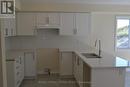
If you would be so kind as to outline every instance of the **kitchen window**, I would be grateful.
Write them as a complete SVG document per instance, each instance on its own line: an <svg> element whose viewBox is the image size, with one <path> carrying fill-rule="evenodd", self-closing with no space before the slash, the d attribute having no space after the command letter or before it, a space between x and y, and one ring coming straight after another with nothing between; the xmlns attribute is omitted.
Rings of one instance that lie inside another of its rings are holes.
<svg viewBox="0 0 130 87"><path fill-rule="evenodd" d="M116 17L116 48L123 49L125 49L130 48L130 17Z"/></svg>

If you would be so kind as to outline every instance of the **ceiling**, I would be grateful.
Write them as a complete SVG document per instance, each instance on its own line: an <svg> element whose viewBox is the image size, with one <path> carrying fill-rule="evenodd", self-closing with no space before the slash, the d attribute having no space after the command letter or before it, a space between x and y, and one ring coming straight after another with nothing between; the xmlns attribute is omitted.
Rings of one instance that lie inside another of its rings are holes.
<svg viewBox="0 0 130 87"><path fill-rule="evenodd" d="M117 4L126 5L124 4L130 5L130 0L21 0L23 4L24 3L34 3L32 4L39 3L79 3L92 4Z"/></svg>

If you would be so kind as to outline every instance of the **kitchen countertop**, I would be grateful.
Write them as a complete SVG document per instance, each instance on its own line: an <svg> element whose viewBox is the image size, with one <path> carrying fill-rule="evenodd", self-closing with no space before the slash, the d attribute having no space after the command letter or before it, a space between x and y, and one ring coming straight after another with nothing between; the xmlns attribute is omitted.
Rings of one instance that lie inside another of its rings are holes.
<svg viewBox="0 0 130 87"><path fill-rule="evenodd" d="M31 52L35 50L32 49L25 49L21 50L10 50L6 51L6 58L7 62L9 60L15 60L13 59L17 58L21 56L24 56L25 51L26 52Z"/></svg>
<svg viewBox="0 0 130 87"><path fill-rule="evenodd" d="M79 49L72 49L74 50L70 49L60 49L60 52L73 52L87 64L92 68L126 68L130 67L130 62L127 60L123 58L116 56L115 56L105 53L102 52L101 55L102 58L87 58L80 53L94 53L95 51L95 49L91 47L87 46L89 47L85 47L87 48L83 50Z"/></svg>
<svg viewBox="0 0 130 87"><path fill-rule="evenodd" d="M58 50L61 52L73 52L87 64L92 68L103 68L108 67L106 68L112 67L110 68L114 67L113 68L115 67L120 68L126 68L130 67L130 65L129 61L123 58L115 56L108 54L102 52L101 55L102 58L87 58L80 53L95 53L95 49L89 46L85 47L87 48L79 49L71 49L63 48ZM6 58L7 60L14 59L20 56L20 55L24 55L24 52L28 52L32 51L30 52L34 51L32 52L36 51L33 49L29 50L31 49L25 49L23 50L9 50L6 55Z"/></svg>

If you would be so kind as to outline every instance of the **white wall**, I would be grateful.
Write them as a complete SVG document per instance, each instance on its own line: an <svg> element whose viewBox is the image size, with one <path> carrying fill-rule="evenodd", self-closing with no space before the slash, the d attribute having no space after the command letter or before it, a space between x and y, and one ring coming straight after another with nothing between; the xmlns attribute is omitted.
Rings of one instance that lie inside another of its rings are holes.
<svg viewBox="0 0 130 87"><path fill-rule="evenodd" d="M82 43L86 43L88 42L87 38L83 38L72 36L63 36L59 35L58 30L48 29L44 29L42 30L38 30L38 34L36 36L30 37L32 36L28 37L23 36L17 37L9 37L8 40L11 40L7 43L8 45L8 49L28 49L43 48L67 48L71 49L78 48L83 48L84 50L84 46L85 46L87 45ZM80 43L79 41L80 39Z"/></svg>
<svg viewBox="0 0 130 87"><path fill-rule="evenodd" d="M129 49L125 50L121 50L115 51L115 34L116 24L115 17L118 15L130 15L129 13L116 13L112 12L114 13L108 13L99 12L95 13L92 13L91 19L92 17L91 26L92 30L91 31L91 43L94 43L95 39L99 39L101 40L102 48L103 51L108 53L110 54L114 54L114 55L116 54L123 57L129 59L130 61L130 56L129 51L130 51Z"/></svg>
<svg viewBox="0 0 130 87"><path fill-rule="evenodd" d="M130 12L130 5L114 5L116 4L111 5L105 4L106 5L100 4L88 4L82 3L84 4L73 3L75 4L69 3L63 3L65 4L61 3L22 3L22 6L21 11L56 11L60 12L58 11L67 12Z"/></svg>

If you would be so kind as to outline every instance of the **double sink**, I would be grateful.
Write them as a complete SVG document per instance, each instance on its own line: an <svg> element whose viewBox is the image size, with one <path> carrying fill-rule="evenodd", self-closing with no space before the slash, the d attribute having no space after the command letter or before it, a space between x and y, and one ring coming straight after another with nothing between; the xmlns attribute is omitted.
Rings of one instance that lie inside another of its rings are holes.
<svg viewBox="0 0 130 87"><path fill-rule="evenodd" d="M102 57L94 53L80 53L87 58L100 58Z"/></svg>

